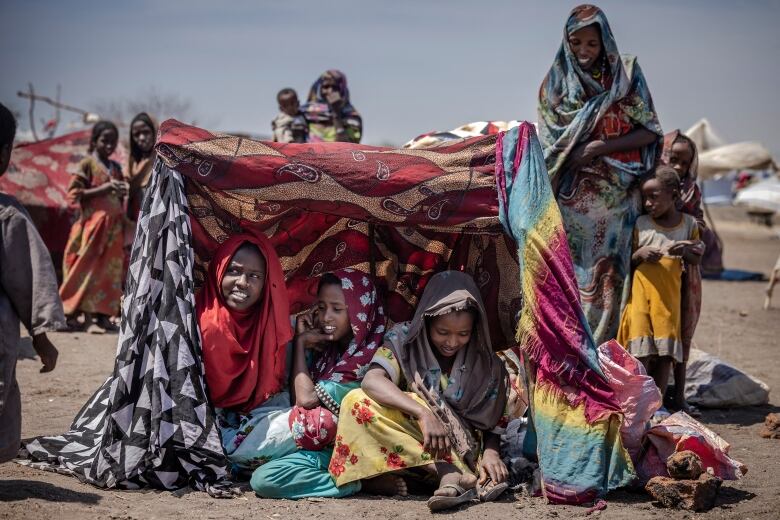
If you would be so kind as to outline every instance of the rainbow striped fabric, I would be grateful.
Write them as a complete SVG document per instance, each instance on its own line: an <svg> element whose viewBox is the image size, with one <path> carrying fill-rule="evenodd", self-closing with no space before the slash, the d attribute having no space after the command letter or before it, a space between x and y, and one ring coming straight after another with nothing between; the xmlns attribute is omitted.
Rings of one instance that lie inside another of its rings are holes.
<svg viewBox="0 0 780 520"><path fill-rule="evenodd" d="M611 490L631 483L635 478L635 470L619 436L622 417L618 403L599 364L595 342L583 311L568 244L561 217L546 170L543 153L533 126L527 122L499 135L496 152L496 179L502 224L517 243L523 302L517 332L521 352L532 367L529 375L535 375L531 399L533 431L528 434L526 448L531 443L539 459L544 493L551 502L580 504L594 500Z"/></svg>

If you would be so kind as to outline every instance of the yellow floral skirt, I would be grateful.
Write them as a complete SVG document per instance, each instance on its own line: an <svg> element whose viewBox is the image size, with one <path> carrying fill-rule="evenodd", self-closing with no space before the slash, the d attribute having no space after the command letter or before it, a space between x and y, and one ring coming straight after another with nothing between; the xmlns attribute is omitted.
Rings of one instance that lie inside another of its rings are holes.
<svg viewBox="0 0 780 520"><path fill-rule="evenodd" d="M423 435L417 421L399 410L381 405L369 397L359 388L347 394L342 402L335 445L329 468L337 486L363 479L371 478L385 473L427 465L436 462L449 462L465 473L470 471L454 452L443 459L436 460L427 452L423 450ZM425 402L414 393L407 393L408 396L425 406Z"/></svg>

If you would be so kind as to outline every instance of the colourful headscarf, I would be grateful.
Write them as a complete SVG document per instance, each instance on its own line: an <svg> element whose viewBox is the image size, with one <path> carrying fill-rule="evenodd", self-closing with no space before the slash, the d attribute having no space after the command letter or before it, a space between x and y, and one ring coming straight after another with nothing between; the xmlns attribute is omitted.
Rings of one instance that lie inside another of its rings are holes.
<svg viewBox="0 0 780 520"><path fill-rule="evenodd" d="M207 390L213 406L223 408L232 408L244 412L252 410L283 389L286 383L286 345L293 337L289 319L289 303L281 265L273 247L265 236L244 234L229 238L214 253L204 287L197 296L196 304L203 348L203 357ZM243 312L230 309L225 303L221 290L221 282L233 255L246 242L258 247L266 262L266 277L260 301L252 308Z"/></svg>
<svg viewBox="0 0 780 520"><path fill-rule="evenodd" d="M348 383L362 380L377 347L381 346L385 329L386 319L382 305L378 298L375 286L369 275L350 269L342 269L332 273L341 280L341 286L347 308L353 335L347 349L342 353L335 347L320 354L313 367L312 378L315 382L325 380L340 383Z"/></svg>
<svg viewBox="0 0 780 520"><path fill-rule="evenodd" d="M340 111L340 115L342 119L351 119L350 123L362 127L362 119L359 113L352 105L350 101L350 95L346 77L344 73L335 69L330 69L322 74L312 85L309 92L306 104L301 107L301 111L309 122L327 124L331 122L333 115L329 104L321 92L321 85L326 78L330 78L334 80L337 89L343 101Z"/></svg>
<svg viewBox="0 0 780 520"><path fill-rule="evenodd" d="M693 155L689 169L680 179L681 183L679 204L678 209L683 212L694 216L702 227L706 227L702 206L702 197L701 192L697 184L698 170L698 155L697 146L678 129L664 135L663 146L661 160L664 164L669 165L672 148L675 143L680 142L685 143L691 148Z"/></svg>
<svg viewBox="0 0 780 520"><path fill-rule="evenodd" d="M598 7L586 4L578 6L571 11L564 30L563 40L552 66L543 81L539 93L539 135L544 151L548 171L551 177L556 176L574 147L591 139L598 123L614 103L620 102L624 111L636 125L640 125L661 136L662 132L644 76L634 56L619 54L616 42L605 15ZM597 25L601 32L602 55L594 66L603 66L602 78L598 80L581 68L568 43L568 38L572 33L591 25ZM656 146L652 145L643 149L642 164L623 164L632 174L636 170L648 171L654 165Z"/></svg>

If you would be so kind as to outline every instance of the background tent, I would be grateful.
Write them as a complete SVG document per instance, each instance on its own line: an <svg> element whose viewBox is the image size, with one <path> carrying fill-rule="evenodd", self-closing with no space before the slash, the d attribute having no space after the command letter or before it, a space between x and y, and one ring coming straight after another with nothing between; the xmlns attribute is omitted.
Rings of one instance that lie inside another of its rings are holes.
<svg viewBox="0 0 780 520"><path fill-rule="evenodd" d="M761 144L757 142L743 142L727 144L715 133L707 119L702 119L686 131L685 135L691 138L696 143L699 154L699 162L698 171L700 178L712 177L720 173L736 170L778 170L777 165L773 159L771 153Z"/></svg>
<svg viewBox="0 0 780 520"><path fill-rule="evenodd" d="M78 208L68 203L66 196L70 175L76 171L80 162L87 154L91 129L85 129L50 139L29 143L20 144L13 149L9 168L5 175L0 176L0 191L14 196L25 206L51 254L58 276L61 276L62 260L71 225L78 215ZM122 166L126 163L127 153L125 148L120 142L112 158Z"/></svg>

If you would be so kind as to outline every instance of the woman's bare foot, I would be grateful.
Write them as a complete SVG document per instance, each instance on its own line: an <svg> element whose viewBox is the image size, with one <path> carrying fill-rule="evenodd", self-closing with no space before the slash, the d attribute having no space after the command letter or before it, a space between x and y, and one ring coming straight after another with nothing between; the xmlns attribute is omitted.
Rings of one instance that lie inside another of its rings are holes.
<svg viewBox="0 0 780 520"><path fill-rule="evenodd" d="M405 479L392 473L386 473L373 478L362 480L362 492L369 494L388 496L408 496L408 487Z"/></svg>
<svg viewBox="0 0 780 520"><path fill-rule="evenodd" d="M467 490L475 488L477 483L477 477L469 473L464 474L454 465L446 463L437 463L436 468L437 472L440 477L439 488L434 492L434 496L457 496L457 491L452 486L457 486Z"/></svg>

